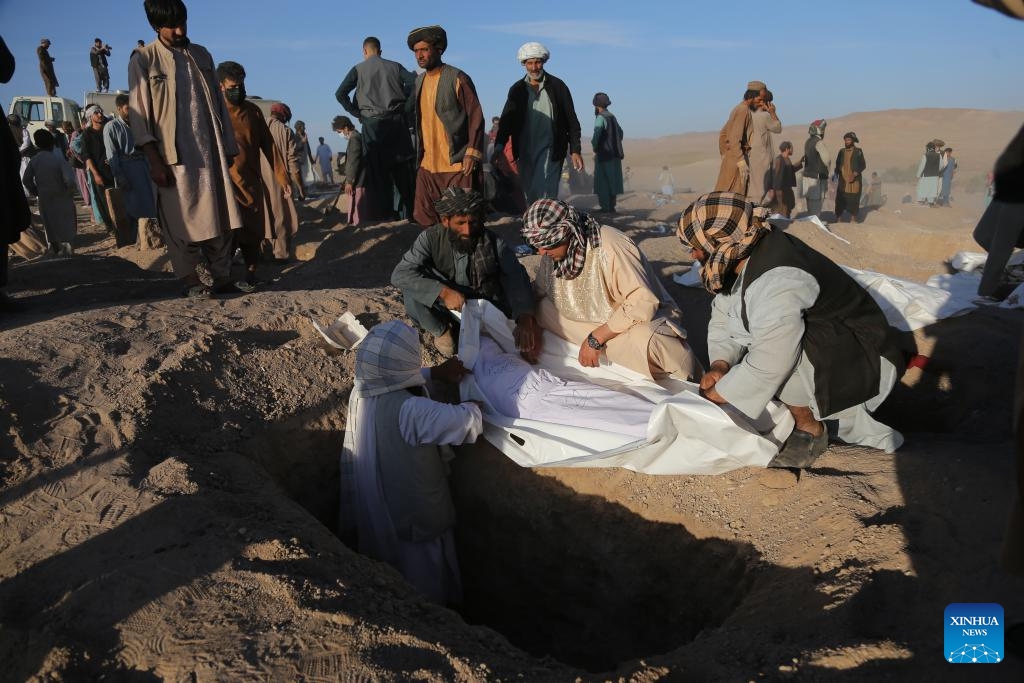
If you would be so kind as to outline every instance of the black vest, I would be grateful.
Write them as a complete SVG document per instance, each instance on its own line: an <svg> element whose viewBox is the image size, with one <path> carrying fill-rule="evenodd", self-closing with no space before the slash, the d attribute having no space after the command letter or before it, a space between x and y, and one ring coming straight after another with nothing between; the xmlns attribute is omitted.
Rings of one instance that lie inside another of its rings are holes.
<svg viewBox="0 0 1024 683"><path fill-rule="evenodd" d="M468 115L459 104L455 89L457 79L462 73L459 69L442 63L435 103L435 112L441 122L446 133L449 145L449 163L454 164L462 162L466 151L470 144L468 129ZM418 74L415 87L417 124L420 123L419 97L425 77L425 72ZM424 154L421 125L417 125L418 160L422 160Z"/></svg>
<svg viewBox="0 0 1024 683"><path fill-rule="evenodd" d="M821 139L811 135L805 143L805 161L802 174L806 177L818 179L824 179L828 178L828 169L821 157L816 148L816 143Z"/></svg>
<svg viewBox="0 0 1024 683"><path fill-rule="evenodd" d="M940 174L940 155L934 151L926 151L925 156L925 164L922 173L922 177L938 177Z"/></svg>
<svg viewBox="0 0 1024 683"><path fill-rule="evenodd" d="M795 267L808 273L817 281L820 291L816 302L804 312L805 330L801 345L814 369L815 396L820 415L824 417L864 402L878 394L880 378L880 359L883 355L896 366L898 375L902 374L904 362L898 347L897 333L888 323L882 311L866 290L836 264L798 239L774 228L757 245L748 260L743 275L741 294L741 311L744 327L749 330L745 299L746 289L759 277L771 269L784 266Z"/></svg>

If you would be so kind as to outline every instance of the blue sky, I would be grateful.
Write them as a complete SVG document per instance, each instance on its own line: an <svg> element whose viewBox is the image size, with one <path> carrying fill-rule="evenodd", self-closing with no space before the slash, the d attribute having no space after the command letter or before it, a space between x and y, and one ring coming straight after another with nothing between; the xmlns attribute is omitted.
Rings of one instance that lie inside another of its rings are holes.
<svg viewBox="0 0 1024 683"><path fill-rule="evenodd" d="M515 4L487 2L328 2L268 3L192 0L189 4L189 36L210 49L216 61L235 60L246 66L248 93L286 101L315 136L324 135L335 148L343 144L329 129L329 120L342 111L333 94L348 69L361 58L361 42L368 34L380 37L386 57L416 66L404 40L411 27L440 22L449 33L449 49L444 58L473 77L488 117L499 114L509 85L524 74L514 55L519 45L529 40L543 41L553 53L547 69L569 83L586 136L592 127L591 96L599 90L608 92L627 136L647 137L718 128L751 79L765 80L773 91L784 124L877 109L927 107L1024 108L1020 74L1024 72L1024 24L963 0L862 0L856 3L746 2L599 0ZM16 75L0 92L5 111L13 95L43 93L34 50L42 36L50 37L61 94L80 101L94 83L87 55L93 38L100 37L112 45L111 87L127 88L127 58L137 39L153 40L140 0L83 3L0 0L0 32L18 61Z"/></svg>

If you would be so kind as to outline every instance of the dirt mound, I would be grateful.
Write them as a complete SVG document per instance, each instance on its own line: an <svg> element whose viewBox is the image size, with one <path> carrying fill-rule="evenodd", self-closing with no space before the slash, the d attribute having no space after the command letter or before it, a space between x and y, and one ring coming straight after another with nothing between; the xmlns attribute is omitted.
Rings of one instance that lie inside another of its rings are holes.
<svg viewBox="0 0 1024 683"><path fill-rule="evenodd" d="M836 445L798 483L793 476L747 468L717 477L654 477L621 470L523 470L482 442L459 453L451 476L458 509L457 537L467 598L459 613L426 603L391 568L353 553L334 533L339 494L337 458L343 438L353 362L351 354L325 348L308 318L329 322L348 309L366 326L404 315L399 293L388 285L390 268L419 232L406 224L350 229L307 206L296 263L263 266L270 284L256 294L198 302L181 299L159 256L112 247L96 230L85 231L83 254L69 261L15 262L11 288L30 309L0 321L0 657L4 680L506 680L817 679L943 678L941 610L950 602L1000 602L1009 616L1024 614L1024 590L992 569L1011 490L1008 419L1020 315L993 310L938 324L928 331L935 368L902 386L889 416L909 437L898 455ZM911 274L933 267L943 250L926 247L941 231L908 215L878 212L863 225L835 227L852 245L802 226L797 232L820 248L879 271L901 261ZM698 354L710 302L704 291L679 288L667 278L687 260L669 227L685 201L659 206L643 195L630 195L611 221L636 239L682 305ZM1009 680L1024 675L1024 664L1007 660L997 671ZM494 228L518 244L516 219L505 218Z"/></svg>

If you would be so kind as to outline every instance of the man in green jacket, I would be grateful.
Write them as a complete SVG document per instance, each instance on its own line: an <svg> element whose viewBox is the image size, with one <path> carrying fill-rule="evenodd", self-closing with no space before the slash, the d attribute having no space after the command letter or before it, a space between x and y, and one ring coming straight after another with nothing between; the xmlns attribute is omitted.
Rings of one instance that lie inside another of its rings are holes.
<svg viewBox="0 0 1024 683"><path fill-rule="evenodd" d="M533 314L534 298L528 275L507 243L483 225L484 197L477 191L455 187L447 189L434 204L441 222L424 230L393 271L391 283L402 291L407 314L417 326L432 334L437 350L447 356L454 355L457 347L453 325L454 318L447 312L461 310L466 298L487 299L516 322L515 337L520 350L536 349L540 329Z"/></svg>

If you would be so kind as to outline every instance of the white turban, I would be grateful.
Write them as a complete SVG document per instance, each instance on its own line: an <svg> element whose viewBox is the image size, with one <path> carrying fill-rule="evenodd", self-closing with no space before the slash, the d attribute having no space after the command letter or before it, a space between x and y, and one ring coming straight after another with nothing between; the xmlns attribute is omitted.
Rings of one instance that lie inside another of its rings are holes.
<svg viewBox="0 0 1024 683"><path fill-rule="evenodd" d="M522 63L529 59L539 59L544 62L548 61L550 54L549 50L543 45L537 42L529 42L522 45L519 49L517 55L518 62Z"/></svg>

